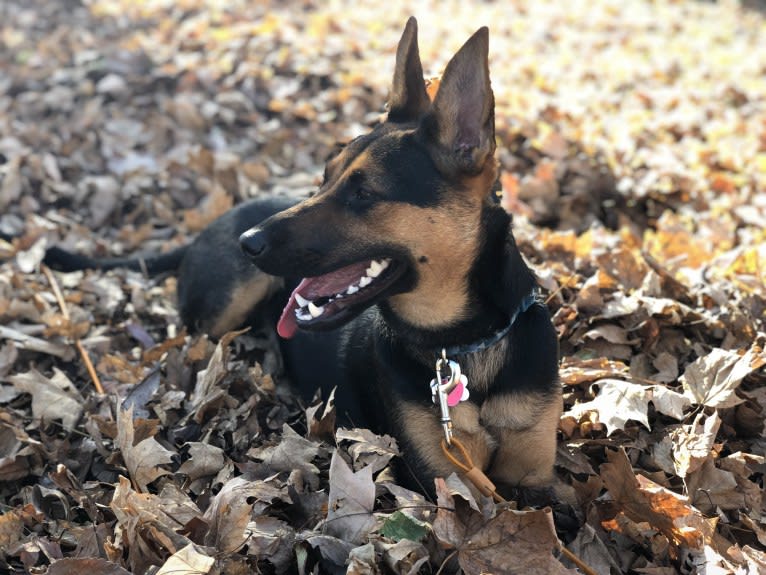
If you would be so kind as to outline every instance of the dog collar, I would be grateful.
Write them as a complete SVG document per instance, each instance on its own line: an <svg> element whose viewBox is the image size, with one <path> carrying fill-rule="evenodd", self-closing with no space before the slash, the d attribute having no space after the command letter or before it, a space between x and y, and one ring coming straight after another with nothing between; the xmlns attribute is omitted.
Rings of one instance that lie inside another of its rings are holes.
<svg viewBox="0 0 766 575"><path fill-rule="evenodd" d="M451 357L479 352L491 347L503 339L510 331L520 314L524 313L533 305L537 302L538 290L536 286L528 295L523 298L520 304L512 314L507 325L492 335L486 338L470 344L442 348L441 353L447 357Z"/></svg>

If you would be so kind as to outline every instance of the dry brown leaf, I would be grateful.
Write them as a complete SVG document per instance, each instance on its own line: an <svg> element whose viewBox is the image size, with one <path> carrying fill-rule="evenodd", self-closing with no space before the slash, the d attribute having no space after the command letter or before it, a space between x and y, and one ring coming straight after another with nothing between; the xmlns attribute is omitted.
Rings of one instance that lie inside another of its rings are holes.
<svg viewBox="0 0 766 575"><path fill-rule="evenodd" d="M0 549L9 549L21 540L23 533L24 524L20 513L13 509L0 516Z"/></svg>
<svg viewBox="0 0 766 575"><path fill-rule="evenodd" d="M606 358L588 359L583 360L578 358L565 358L562 362L560 372L560 377L563 384L570 386L580 385L602 379L618 376L627 373L629 369L624 363L617 361L611 361Z"/></svg>
<svg viewBox="0 0 766 575"><path fill-rule="evenodd" d="M250 535L246 542L249 555L253 555L259 558L266 558L274 565L278 572L287 570L294 556L295 531L287 522L265 515L255 517L248 527Z"/></svg>
<svg viewBox="0 0 766 575"><path fill-rule="evenodd" d="M215 562L214 558L199 552L192 543L172 554L155 575L204 575L208 573Z"/></svg>
<svg viewBox="0 0 766 575"><path fill-rule="evenodd" d="M713 349L709 354L698 359L687 367L680 379L683 385L685 393L694 403L716 408L731 407L745 401L734 393L745 377L766 364L766 353L764 349L764 336L755 341L743 355L730 351L718 348Z"/></svg>
<svg viewBox="0 0 766 575"><path fill-rule="evenodd" d="M79 394L74 386L64 373L55 369L53 377L48 378L35 370L11 376L8 378L18 391L32 394L32 412L35 418L42 421L60 420L66 429L73 429L82 414L83 408Z"/></svg>
<svg viewBox="0 0 766 575"><path fill-rule="evenodd" d="M337 450L333 454L330 465L330 488L327 518L324 525L327 533L345 541L356 543L362 542L366 536L376 526L376 520L373 514L375 499L375 485L372 479L372 467L368 466L354 472Z"/></svg>
<svg viewBox="0 0 766 575"><path fill-rule="evenodd" d="M686 546L694 549L701 550L712 541L717 519L708 519L688 503L687 498L674 493L650 480L640 475L635 475L624 450L611 451L607 452L608 463L601 465L600 476L616 504L628 517L637 522L645 521L663 534L676 546Z"/></svg>
<svg viewBox="0 0 766 575"><path fill-rule="evenodd" d="M679 420L684 419L684 410L692 404L689 398L664 386L657 385L651 387L651 400L657 411L664 414Z"/></svg>
<svg viewBox="0 0 766 575"><path fill-rule="evenodd" d="M160 565L164 563L163 549L172 554L189 543L188 539L178 534L178 529L180 525L174 517L166 513L164 507L165 501L155 495L134 491L131 487L128 479L120 476L110 506L117 520L114 545L116 551L115 555L122 555L122 549L127 550L130 570L134 572L143 572L151 565Z"/></svg>
<svg viewBox="0 0 766 575"><path fill-rule="evenodd" d="M285 424L282 429L282 437L276 445L270 446L255 447L248 451L248 457L261 460L266 467L275 472L289 472L298 469L310 475L315 475L319 473L319 469L312 462L319 452L319 444L307 440L296 433L292 428Z"/></svg>
<svg viewBox="0 0 766 575"><path fill-rule="evenodd" d="M499 510L495 516L488 517L466 505L457 505L444 480L436 479L437 494L440 503L432 530L438 541L449 549L457 550L458 563L467 575L483 573L531 574L574 574L577 570L569 570L552 555L558 547L551 510L531 511Z"/></svg>
<svg viewBox="0 0 766 575"><path fill-rule="evenodd" d="M648 419L648 404L652 397L651 388L642 385L614 379L604 379L594 383L599 389L596 398L589 402L576 404L563 415L573 417L579 421L587 412L597 412L599 421L607 427L607 436L615 431L624 429L628 420L634 420L644 425L647 429L651 429Z"/></svg>
<svg viewBox="0 0 766 575"><path fill-rule="evenodd" d="M136 432L133 419L133 409L131 405L128 409L122 409L118 411L116 444L120 451L131 479L134 481L139 490L145 491L150 483L159 477L171 473L166 469L161 468L161 466L172 462L175 453L165 448L151 436L134 443Z"/></svg>
<svg viewBox="0 0 766 575"><path fill-rule="evenodd" d="M706 418L703 425L702 421L704 414L698 414L692 424L677 429L671 433L673 462L677 474L683 478L688 474L695 471L710 457L721 422L717 412Z"/></svg>
<svg viewBox="0 0 766 575"><path fill-rule="evenodd" d="M209 444L198 442L189 442L189 459L182 464L177 472L188 475L190 481L194 481L201 477L212 475L216 475L224 466L226 459L223 450L220 448Z"/></svg>
<svg viewBox="0 0 766 575"><path fill-rule="evenodd" d="M248 538L247 528L254 503L258 501L269 503L283 496L282 490L267 481L250 481L242 477L237 477L228 481L214 497L203 518L209 524L209 529L205 536L204 541L206 545L215 547L228 552L237 551Z"/></svg>
<svg viewBox="0 0 766 575"><path fill-rule="evenodd" d="M89 575L130 575L130 572L116 564L99 558L63 558L54 562L47 571L47 575L81 575L85 573Z"/></svg>
<svg viewBox="0 0 766 575"><path fill-rule="evenodd" d="M388 435L379 436L366 429L337 429L336 436L338 442L345 441L351 442L347 449L352 458L354 469L358 470L366 466L371 466L374 474L386 467L392 458L400 454L395 439Z"/></svg>

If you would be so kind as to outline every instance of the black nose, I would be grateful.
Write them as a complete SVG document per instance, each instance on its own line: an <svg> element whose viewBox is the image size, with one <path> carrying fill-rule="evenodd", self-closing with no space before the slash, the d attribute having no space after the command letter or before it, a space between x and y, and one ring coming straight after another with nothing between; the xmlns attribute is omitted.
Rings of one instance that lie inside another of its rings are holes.
<svg viewBox="0 0 766 575"><path fill-rule="evenodd" d="M266 251L267 247L266 234L258 228L251 228L242 234L239 239L240 245L243 251L249 256L253 258L256 258L260 256Z"/></svg>

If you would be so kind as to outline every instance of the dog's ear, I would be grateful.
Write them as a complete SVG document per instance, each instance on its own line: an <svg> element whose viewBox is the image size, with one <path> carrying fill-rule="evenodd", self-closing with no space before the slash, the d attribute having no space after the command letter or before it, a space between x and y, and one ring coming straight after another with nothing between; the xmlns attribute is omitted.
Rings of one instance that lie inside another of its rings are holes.
<svg viewBox="0 0 766 575"><path fill-rule="evenodd" d="M490 83L488 61L488 27L482 27L469 39L448 63L433 103L432 111L424 123L429 139L436 142L438 154L448 166L469 173L480 172L488 157L495 152L494 113L494 98Z"/></svg>
<svg viewBox="0 0 766 575"><path fill-rule="evenodd" d="M391 94L389 101L388 121L395 122L408 122L417 120L430 107L430 101L426 91L419 51L417 37L417 20L413 17L409 17L397 49L396 61Z"/></svg>

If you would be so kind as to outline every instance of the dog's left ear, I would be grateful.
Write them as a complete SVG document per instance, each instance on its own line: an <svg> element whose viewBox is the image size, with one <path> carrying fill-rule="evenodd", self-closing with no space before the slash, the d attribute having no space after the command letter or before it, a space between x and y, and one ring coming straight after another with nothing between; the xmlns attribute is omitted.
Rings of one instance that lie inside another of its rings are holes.
<svg viewBox="0 0 766 575"><path fill-rule="evenodd" d="M409 17L397 49L396 61L392 88L389 103L388 121L395 122L408 122L415 121L428 110L430 102L425 86L417 39L417 20L413 17Z"/></svg>
<svg viewBox="0 0 766 575"><path fill-rule="evenodd" d="M478 173L495 150L494 111L494 98L490 83L488 60L488 27L482 27L465 43L448 64L433 103L432 111L424 124L430 138L436 142L438 155L442 157L446 167L457 167L461 172Z"/></svg>

